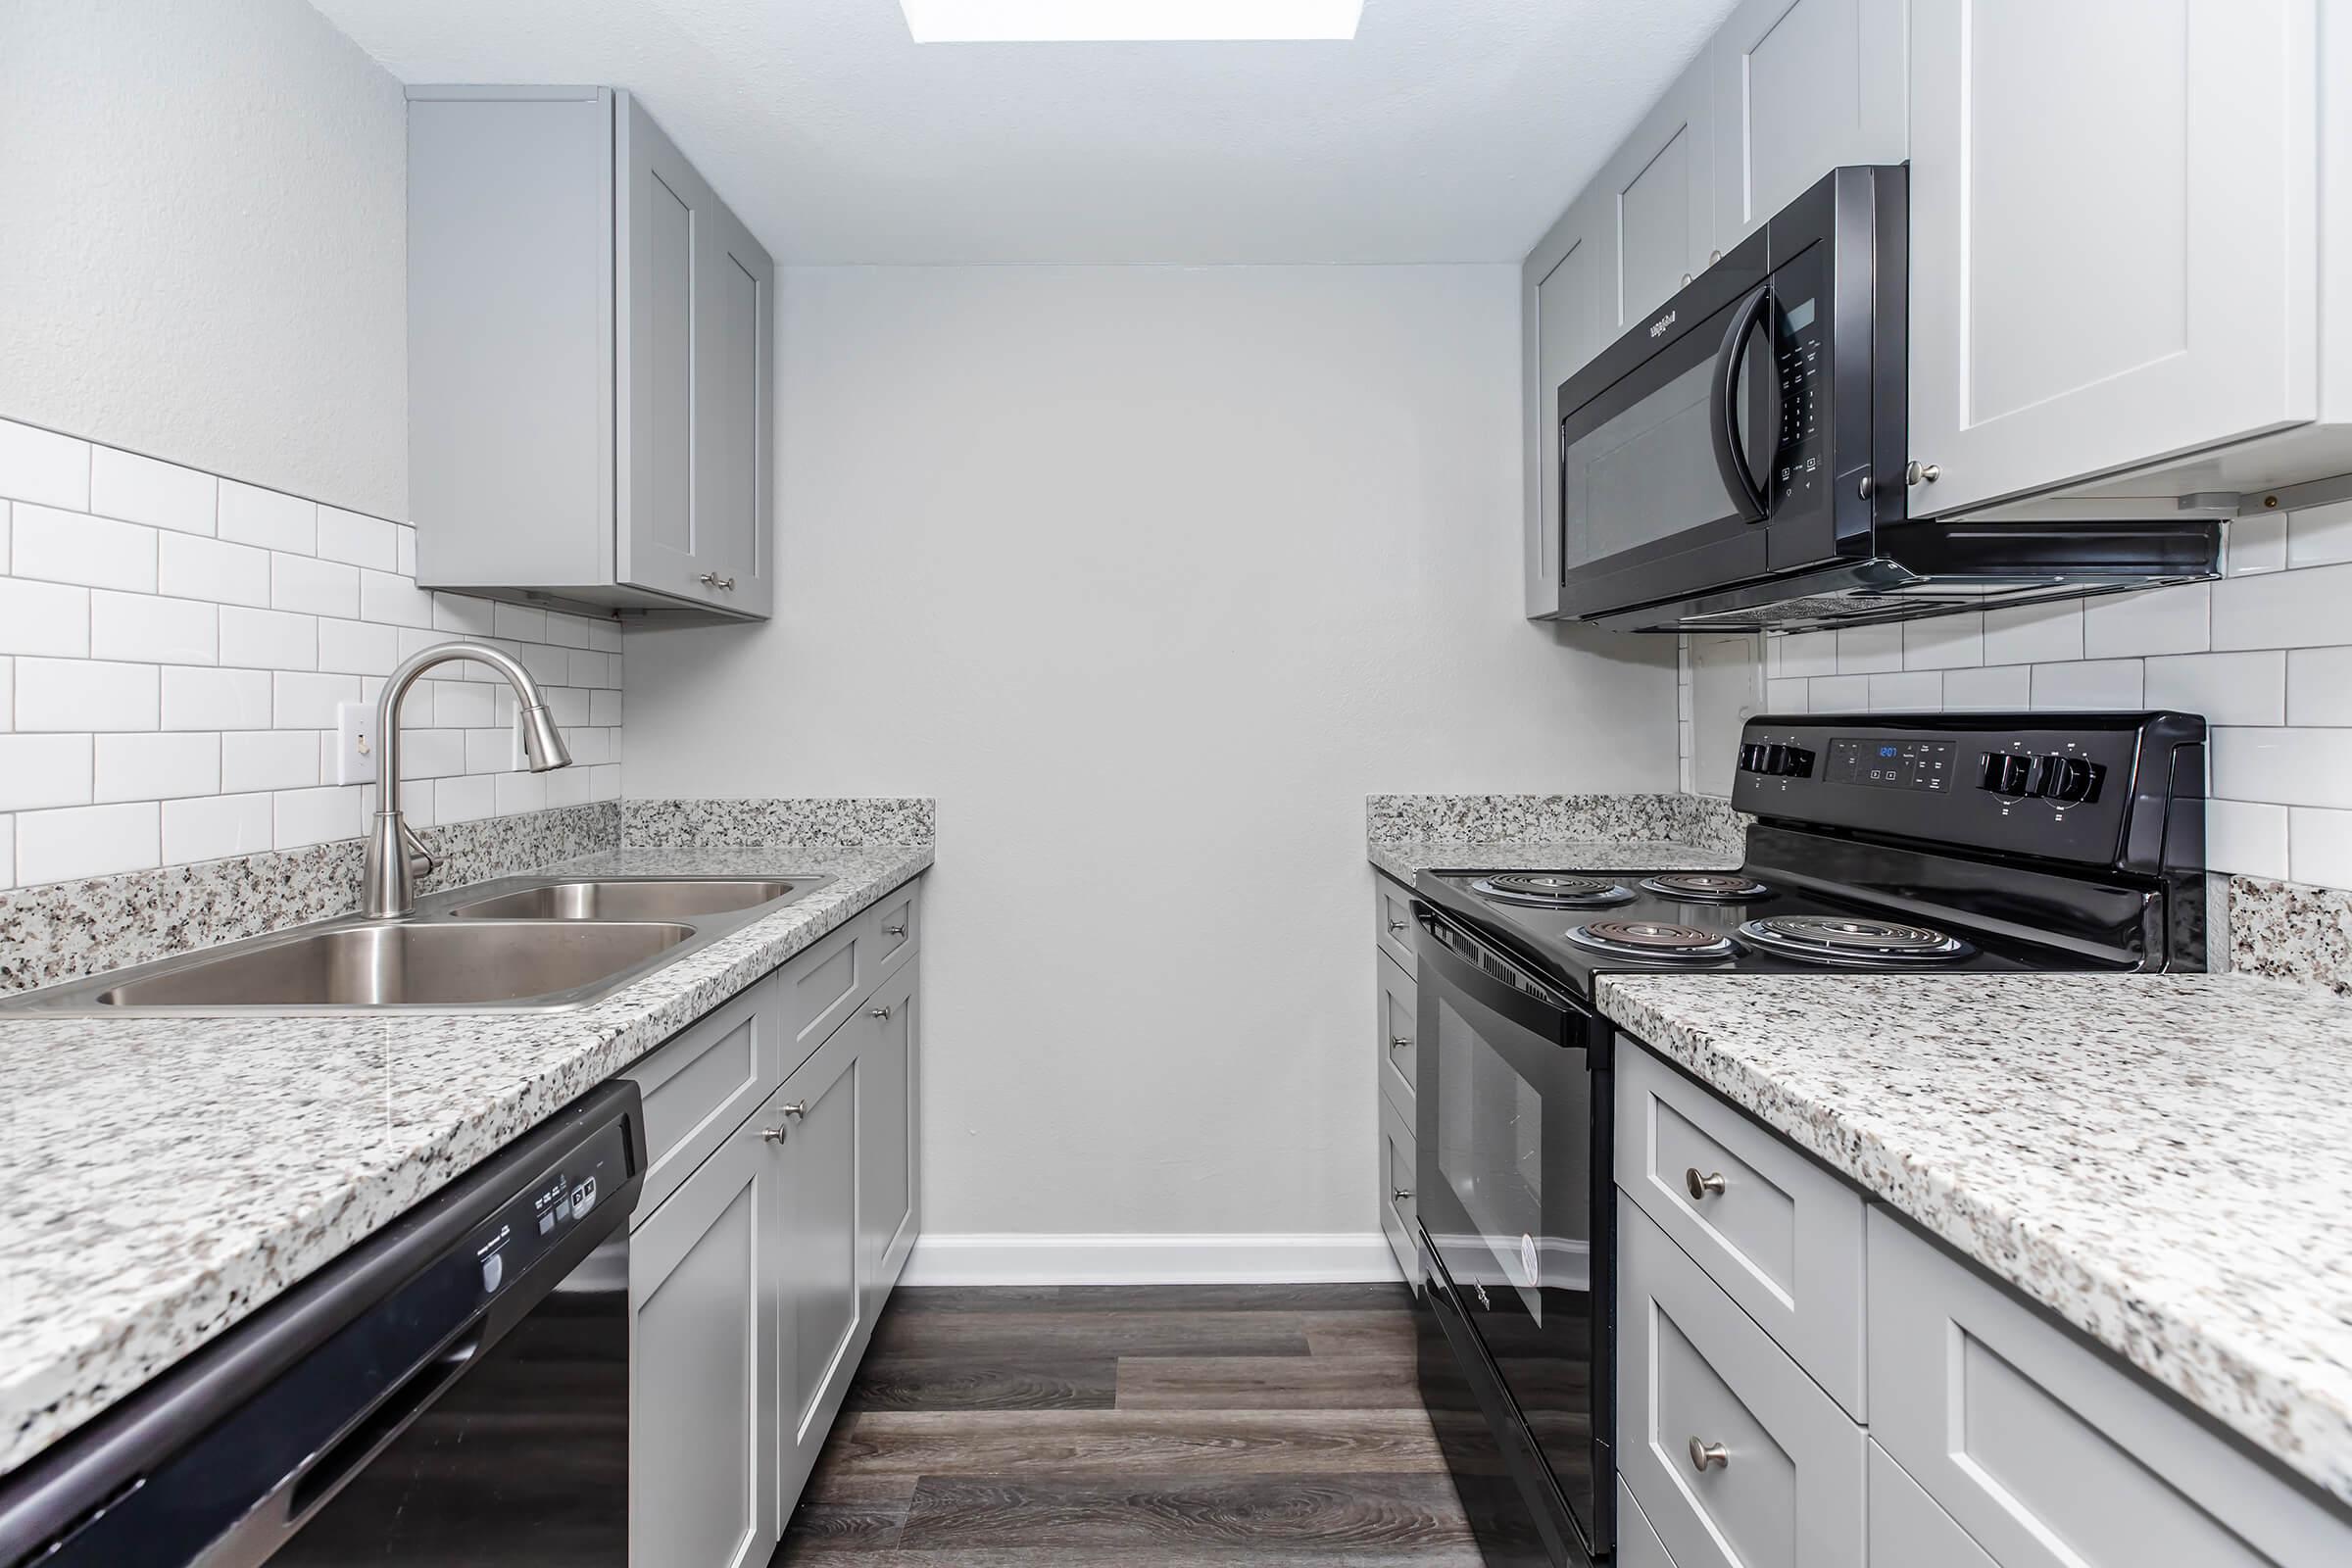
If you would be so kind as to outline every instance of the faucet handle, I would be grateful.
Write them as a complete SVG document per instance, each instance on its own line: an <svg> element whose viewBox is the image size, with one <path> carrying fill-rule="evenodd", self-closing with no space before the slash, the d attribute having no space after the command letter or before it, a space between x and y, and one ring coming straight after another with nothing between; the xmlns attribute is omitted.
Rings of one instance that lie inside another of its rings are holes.
<svg viewBox="0 0 2352 1568"><path fill-rule="evenodd" d="M404 816L399 821L400 838L408 856L411 877L428 876L440 864L414 829L410 827Z"/></svg>

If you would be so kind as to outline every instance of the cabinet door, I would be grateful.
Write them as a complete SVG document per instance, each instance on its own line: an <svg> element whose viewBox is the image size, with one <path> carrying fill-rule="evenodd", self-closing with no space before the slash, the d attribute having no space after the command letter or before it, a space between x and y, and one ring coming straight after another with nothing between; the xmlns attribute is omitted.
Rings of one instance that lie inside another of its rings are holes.
<svg viewBox="0 0 2352 1568"><path fill-rule="evenodd" d="M697 255L702 270L694 436L698 566L720 576L719 602L745 612L765 614L771 607L772 587L769 557L773 489L772 329L774 270L770 258L723 204L713 201L705 210L707 220L698 234Z"/></svg>
<svg viewBox="0 0 2352 1568"><path fill-rule="evenodd" d="M1614 297L1615 205L1596 189L1578 199L1523 265L1523 392L1527 413L1525 447L1528 457L1525 561L1528 615L1557 613L1560 583L1558 397L1559 385L1612 341L1616 310Z"/></svg>
<svg viewBox="0 0 2352 1568"><path fill-rule="evenodd" d="M1939 474L1910 492L1914 514L1944 513L2308 419L2316 409L2314 0L1913 0L1911 11L1911 456Z"/></svg>
<svg viewBox="0 0 2352 1568"><path fill-rule="evenodd" d="M620 1075L637 1082L642 1093L650 1164L634 1224L644 1225L666 1198L780 1086L783 1071L775 978L772 974L735 996Z"/></svg>
<svg viewBox="0 0 2352 1568"><path fill-rule="evenodd" d="M776 1166L756 1118L722 1145L633 1234L629 1258L631 1325L630 1561L670 1568L755 1568L765 1562L778 1538L779 1511L765 1479L773 1468L777 1435L773 1368L780 1270L793 1265L775 1250L773 1211L778 1195Z"/></svg>
<svg viewBox="0 0 2352 1568"><path fill-rule="evenodd" d="M1715 141L1715 249L1728 250L1830 172L1842 165L1901 163L1905 156L1905 8L1892 0L1744 0L1721 27L1710 52Z"/></svg>
<svg viewBox="0 0 2352 1568"><path fill-rule="evenodd" d="M779 1517L787 1517L808 1476L852 1374L866 1323L859 1281L858 1171L860 1051L868 1038L861 1017L844 1024L808 1061L787 1077L773 1103L786 1134L781 1149L782 1187L776 1211L782 1293L777 1377L780 1419L775 1494Z"/></svg>
<svg viewBox="0 0 2352 1568"><path fill-rule="evenodd" d="M865 1017L855 1026L864 1031L858 1067L858 1217L861 1254L860 1285L866 1321L876 1318L919 1230L918 1103L919 957L909 958L869 1000Z"/></svg>
<svg viewBox="0 0 2352 1568"><path fill-rule="evenodd" d="M1611 208L1615 254L1604 291L1603 344L1646 317L1707 264L1713 244L1713 195L1708 61L1703 56L1672 87L1605 168L1599 188Z"/></svg>

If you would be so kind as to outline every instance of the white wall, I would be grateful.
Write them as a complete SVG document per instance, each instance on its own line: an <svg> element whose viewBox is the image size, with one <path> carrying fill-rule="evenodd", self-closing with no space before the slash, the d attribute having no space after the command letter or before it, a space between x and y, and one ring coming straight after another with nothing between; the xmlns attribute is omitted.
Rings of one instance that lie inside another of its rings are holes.
<svg viewBox="0 0 2352 1568"><path fill-rule="evenodd" d="M1516 268L792 270L782 279L778 614L763 628L629 632L630 795L930 794L938 798L941 840L925 943L927 1231L967 1232L1369 1232L1375 1228L1373 948L1361 797L1374 790L1672 789L1676 770L1672 641L1564 633L1521 619Z"/></svg>
<svg viewBox="0 0 2352 1568"><path fill-rule="evenodd" d="M2211 870L2342 889L2352 887L2352 501L2295 512L2252 515L2230 523L2226 575L2218 582L1762 641L1765 707L1775 712L2170 709L2203 714L2211 727L2207 859ZM1736 726L1700 724L1685 745L1721 760L1737 746Z"/></svg>
<svg viewBox="0 0 2352 1568"><path fill-rule="evenodd" d="M8 0L0 9L0 416L388 517L407 516L405 318L405 114L401 86L302 0Z"/></svg>

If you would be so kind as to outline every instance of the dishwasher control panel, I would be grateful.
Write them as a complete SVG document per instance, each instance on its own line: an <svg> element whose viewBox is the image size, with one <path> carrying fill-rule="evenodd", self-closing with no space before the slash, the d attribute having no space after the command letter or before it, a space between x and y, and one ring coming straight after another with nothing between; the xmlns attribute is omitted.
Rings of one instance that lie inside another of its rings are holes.
<svg viewBox="0 0 2352 1568"><path fill-rule="evenodd" d="M614 1123L568 1152L561 1164L546 1170L526 1194L511 1200L492 1218L477 1228L472 1243L482 1295L493 1296L558 1246L594 1211L603 1196L620 1190L628 1179L630 1151L625 1127Z"/></svg>

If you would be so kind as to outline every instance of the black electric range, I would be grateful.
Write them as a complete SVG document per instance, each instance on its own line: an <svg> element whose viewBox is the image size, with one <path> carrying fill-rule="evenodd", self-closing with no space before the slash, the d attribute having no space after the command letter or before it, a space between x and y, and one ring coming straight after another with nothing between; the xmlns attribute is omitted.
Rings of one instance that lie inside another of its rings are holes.
<svg viewBox="0 0 2352 1568"><path fill-rule="evenodd" d="M1608 872L1562 864L1513 871L1428 869L1417 878L1417 1182L1423 1274L1420 1384L1454 1477L1492 1568L1552 1568L1609 1557L1615 1544L1614 1378L1613 1029L1595 1007L1595 980L1606 973L1900 973L2201 970L2206 966L2203 872L2204 721L2190 714L2014 714L1762 716L1744 729L1732 804L1757 817L1737 871Z"/></svg>

